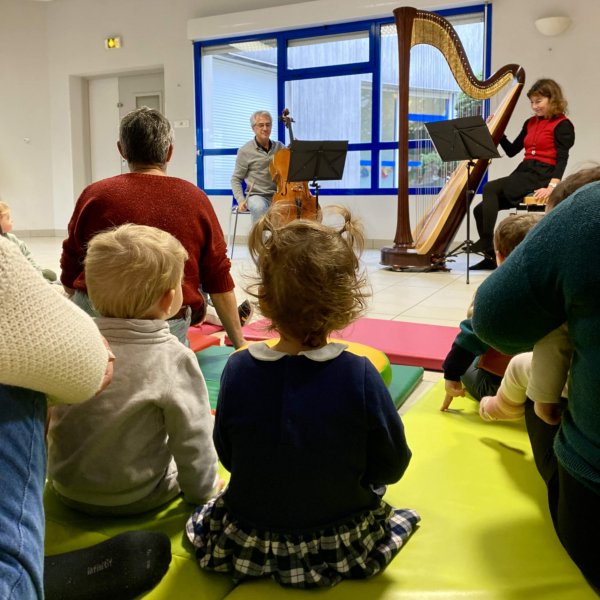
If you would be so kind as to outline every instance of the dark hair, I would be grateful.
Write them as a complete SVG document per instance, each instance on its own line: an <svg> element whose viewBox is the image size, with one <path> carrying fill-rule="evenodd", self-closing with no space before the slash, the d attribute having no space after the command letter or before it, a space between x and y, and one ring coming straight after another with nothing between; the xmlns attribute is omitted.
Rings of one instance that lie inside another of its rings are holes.
<svg viewBox="0 0 600 600"><path fill-rule="evenodd" d="M582 186L594 181L600 180L600 166L584 169L572 174L558 184L551 193L547 203L546 212L548 212L573 193Z"/></svg>
<svg viewBox="0 0 600 600"><path fill-rule="evenodd" d="M168 150L174 140L174 133L171 124L160 112L145 106L128 114L121 120L119 137L123 153L128 163L142 165L158 165L162 166L167 162Z"/></svg>
<svg viewBox="0 0 600 600"><path fill-rule="evenodd" d="M551 79L547 79L543 78L536 81L526 94L530 100L534 96L541 96L549 99L550 111L549 117L554 117L567 113L567 102L563 95L562 89L558 83Z"/></svg>
<svg viewBox="0 0 600 600"><path fill-rule="evenodd" d="M516 214L510 215L501 221L494 233L494 249L506 259L510 254L523 240L529 231L538 223L542 216L541 214L527 213L525 214Z"/></svg>
<svg viewBox="0 0 600 600"><path fill-rule="evenodd" d="M329 226L317 221L298 219L280 226L282 216L290 209L278 201L256 224L250 232L249 249L258 274L255 283L248 288L248 292L258 299L262 314L271 320L273 328L309 347L318 347L324 344L331 332L342 329L361 315L366 307L366 299L370 294L364 273L360 268L358 254L362 250L364 241L361 227L346 208L328 206L326 211L342 217L342 226Z"/></svg>

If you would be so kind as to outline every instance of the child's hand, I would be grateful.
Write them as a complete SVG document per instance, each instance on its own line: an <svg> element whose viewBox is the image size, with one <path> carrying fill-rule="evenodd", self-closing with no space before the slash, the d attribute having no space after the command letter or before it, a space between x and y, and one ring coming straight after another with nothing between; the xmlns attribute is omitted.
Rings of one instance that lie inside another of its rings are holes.
<svg viewBox="0 0 600 600"><path fill-rule="evenodd" d="M108 360L105 372L105 374L100 387L96 393L96 395L105 389L110 383L112 379L113 373L113 363L115 359L115 355L113 353L107 340L103 336L102 338L103 342L107 349L108 356Z"/></svg>
<svg viewBox="0 0 600 600"><path fill-rule="evenodd" d="M465 391L463 386L461 382L457 381L445 380L445 389L446 393L444 401L440 410L445 411L449 408L452 401L454 397L459 396L465 396Z"/></svg>

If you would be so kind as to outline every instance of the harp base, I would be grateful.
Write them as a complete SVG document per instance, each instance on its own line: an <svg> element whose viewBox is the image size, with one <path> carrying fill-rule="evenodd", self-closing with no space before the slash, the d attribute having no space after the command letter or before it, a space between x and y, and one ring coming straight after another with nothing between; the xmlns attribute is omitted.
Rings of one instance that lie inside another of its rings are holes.
<svg viewBox="0 0 600 600"><path fill-rule="evenodd" d="M398 246L392 247L385 247L381 249L381 257L380 264L389 267L395 271L450 271L446 265L446 257L432 253L422 254L417 253L415 249Z"/></svg>

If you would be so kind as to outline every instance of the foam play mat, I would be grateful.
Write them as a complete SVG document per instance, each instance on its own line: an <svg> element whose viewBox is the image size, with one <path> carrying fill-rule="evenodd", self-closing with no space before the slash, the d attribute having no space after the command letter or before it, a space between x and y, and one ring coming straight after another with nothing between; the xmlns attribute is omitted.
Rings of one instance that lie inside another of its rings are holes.
<svg viewBox="0 0 600 600"><path fill-rule="evenodd" d="M568 556L555 535L547 509L545 488L536 470L523 423L485 423L478 417L478 403L467 398L455 398L450 413L438 411L444 394L442 381L429 390L403 417L408 441L413 453L412 461L401 481L388 487L385 499L394 506L412 508L420 513L422 520L417 530L383 573L364 581L345 581L329 590L307 591L283 589L271 580L248 581L234 587L226 576L203 572L198 568L183 533L184 524L192 507L178 500L163 509L137 518L103 519L87 517L61 505L49 491L45 495L47 555L62 552L99 542L122 531L140 529L163 531L171 538L173 558L169 571L155 589L142 597L152 600L186 600L197 597L206 600L282 600L313 599L317 596L333 600L593 600L597 597Z"/></svg>
<svg viewBox="0 0 600 600"><path fill-rule="evenodd" d="M442 364L460 328L454 327L378 319L360 318L342 331L336 332L331 336L346 341L351 341L361 343L380 350L386 354L392 364L422 367L426 369L440 371ZM248 340L263 340L279 336L276 331L268 331L269 320L261 319L248 325L243 328L244 337Z"/></svg>
<svg viewBox="0 0 600 600"><path fill-rule="evenodd" d="M229 346L210 346L195 354L206 381L211 409L216 410L221 374L229 356L234 350ZM424 370L419 367L415 367L396 365L390 365L387 360L381 363L389 380L387 384L396 408L400 407L420 382L423 377Z"/></svg>

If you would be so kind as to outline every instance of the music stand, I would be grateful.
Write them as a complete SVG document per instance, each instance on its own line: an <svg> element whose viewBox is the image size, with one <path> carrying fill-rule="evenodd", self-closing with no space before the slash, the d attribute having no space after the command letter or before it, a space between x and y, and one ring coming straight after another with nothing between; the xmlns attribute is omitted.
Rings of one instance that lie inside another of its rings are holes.
<svg viewBox="0 0 600 600"><path fill-rule="evenodd" d="M318 200L319 188L318 180L342 180L344 170L348 144L348 140L334 141L307 141L293 140L290 145L290 162L288 170L288 181L293 182L312 180L312 184L315 189L315 197L317 210L319 206Z"/></svg>
<svg viewBox="0 0 600 600"><path fill-rule="evenodd" d="M476 165L472 160L498 158L500 156L486 124L481 116L472 116L450 120L425 123L425 126L438 153L444 162L466 160L467 180L465 191L465 202L467 225L467 239L452 252L446 258L465 252L467 256L467 268L466 283L469 284L469 264L472 242L470 238L470 199L476 190L470 190L470 180L471 168Z"/></svg>

